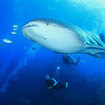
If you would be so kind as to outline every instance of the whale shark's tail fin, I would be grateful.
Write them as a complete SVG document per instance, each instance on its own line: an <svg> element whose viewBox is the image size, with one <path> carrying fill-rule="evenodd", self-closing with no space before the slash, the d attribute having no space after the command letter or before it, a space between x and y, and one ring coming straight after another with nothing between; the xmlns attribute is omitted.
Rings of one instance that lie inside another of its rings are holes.
<svg viewBox="0 0 105 105"><path fill-rule="evenodd" d="M93 45L86 45L84 50L81 52L83 53L91 55L97 58L105 58L105 47Z"/></svg>

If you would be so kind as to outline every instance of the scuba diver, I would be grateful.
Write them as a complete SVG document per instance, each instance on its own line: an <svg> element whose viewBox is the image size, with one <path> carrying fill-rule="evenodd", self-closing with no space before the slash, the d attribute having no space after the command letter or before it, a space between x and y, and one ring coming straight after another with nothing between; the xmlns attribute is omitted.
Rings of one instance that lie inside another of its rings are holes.
<svg viewBox="0 0 105 105"><path fill-rule="evenodd" d="M52 76L46 75L46 84L49 90L54 91L52 90L56 90L64 88L68 88L68 81L65 81L65 85L64 85L59 82Z"/></svg>
<svg viewBox="0 0 105 105"><path fill-rule="evenodd" d="M80 57L77 57L77 59L73 59L72 57L67 54L64 54L62 58L62 59L65 64L70 64L68 65L72 64L77 65L79 63L80 59Z"/></svg>

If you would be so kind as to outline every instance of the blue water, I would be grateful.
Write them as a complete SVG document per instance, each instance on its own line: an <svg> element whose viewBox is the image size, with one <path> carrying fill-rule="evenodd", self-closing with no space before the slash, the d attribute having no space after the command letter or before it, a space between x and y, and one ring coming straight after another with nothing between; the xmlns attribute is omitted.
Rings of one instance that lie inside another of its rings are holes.
<svg viewBox="0 0 105 105"><path fill-rule="evenodd" d="M16 0L12 1L8 0L0 1L0 43L2 43L2 46L0 46L0 105L105 105L105 59L97 59L94 57L87 55L72 55L74 58L80 56L81 60L77 66L73 65L65 65L62 61L62 54L56 54L34 43L27 39L22 35L21 28L22 26L31 20L38 18L48 18L58 20L67 23L71 23L91 32L98 34L102 32L105 33L105 12L104 14L105 8L105 1L103 0L45 0ZM47 74L51 74L55 76L57 80L59 80L62 84L67 79L69 83L69 87L66 89L56 90L53 94L49 94L48 90L45 84L45 77ZM16 31L17 34L10 34L13 30L13 25L18 25L18 29ZM61 68L60 75L56 76L56 68L58 65ZM3 42L3 38L9 39L13 41L13 43L7 43Z"/></svg>

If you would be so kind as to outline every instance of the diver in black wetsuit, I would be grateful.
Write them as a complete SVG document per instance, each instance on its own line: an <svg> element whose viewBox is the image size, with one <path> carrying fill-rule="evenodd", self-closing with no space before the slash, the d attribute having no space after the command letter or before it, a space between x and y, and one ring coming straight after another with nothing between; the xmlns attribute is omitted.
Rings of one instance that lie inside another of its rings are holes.
<svg viewBox="0 0 105 105"><path fill-rule="evenodd" d="M66 81L65 85L64 85L59 82L54 78L52 76L46 75L46 84L48 88L48 89L52 91L52 90L64 88L68 88L68 82Z"/></svg>
<svg viewBox="0 0 105 105"><path fill-rule="evenodd" d="M74 59L67 54L64 54L62 58L62 59L65 64L70 64L68 65L72 64L77 65L79 63L80 59L80 57L79 57L76 59Z"/></svg>

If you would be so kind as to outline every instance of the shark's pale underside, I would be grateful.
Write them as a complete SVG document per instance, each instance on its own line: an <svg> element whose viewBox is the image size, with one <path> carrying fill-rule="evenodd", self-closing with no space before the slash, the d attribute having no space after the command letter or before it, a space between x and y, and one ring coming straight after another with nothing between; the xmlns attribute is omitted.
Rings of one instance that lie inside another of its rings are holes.
<svg viewBox="0 0 105 105"><path fill-rule="evenodd" d="M78 27L73 25L68 26L65 24L59 23L61 22L56 22L55 20L41 19L36 19L31 21L25 25L23 26L22 31L25 37L26 37L30 40L31 40L36 43L37 43L42 46L57 53L68 54L78 53L83 54L87 54L92 55L99 58L104 58L105 56L105 44L100 38L98 35L95 35L89 32L84 31Z"/></svg>

